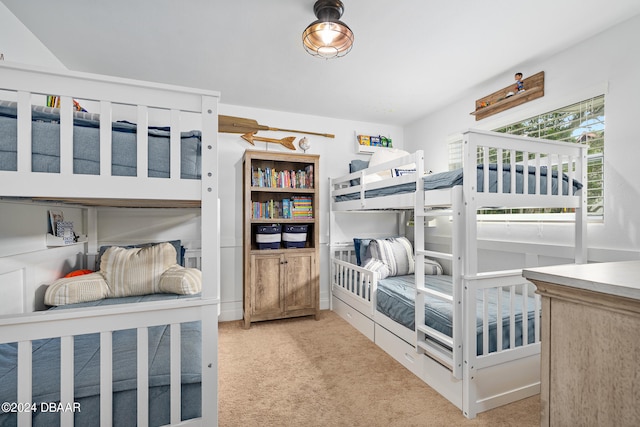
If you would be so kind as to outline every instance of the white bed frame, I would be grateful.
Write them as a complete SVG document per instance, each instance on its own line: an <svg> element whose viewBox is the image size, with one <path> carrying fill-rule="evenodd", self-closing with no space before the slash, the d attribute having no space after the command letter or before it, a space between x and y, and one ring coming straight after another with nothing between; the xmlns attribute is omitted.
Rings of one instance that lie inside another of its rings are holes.
<svg viewBox="0 0 640 427"><path fill-rule="evenodd" d="M172 207L201 207L201 251L192 255L201 257L202 262L191 263L202 269L203 285L201 296L183 300L20 314L0 317L0 343L18 342L18 403L32 402L32 393L31 347L32 340L61 336L61 403L74 405L73 337L80 334L101 333L101 398L100 422L102 426L112 426L111 359L112 333L116 330L138 328L138 406L137 425L148 425L148 327L171 324L171 425L217 425L217 319L219 312L219 230L217 123L219 93L215 92L83 73L50 70L2 62L0 66L0 90L16 93L18 104L18 171L0 171L0 182L4 183L0 192L0 197L53 200L87 206L88 243L77 246L82 253L95 254L98 248L95 206ZM32 95L61 95L60 146L60 173L31 173L31 113ZM198 419L180 422L180 323L202 321L202 416ZM72 99L88 100L98 102L100 117L100 175L73 175L73 118ZM137 177L111 176L111 125L113 113L119 103L135 107L138 129ZM150 109L169 110L171 128L170 145L171 158L170 179L147 177L147 131ZM202 180L180 180L180 138L181 120L185 115L195 116L202 135ZM0 260L0 277L22 277L28 275L29 266ZM31 426L31 412L18 412L18 426ZM73 425L73 412L61 412L61 425Z"/></svg>
<svg viewBox="0 0 640 427"><path fill-rule="evenodd" d="M476 355L476 294L481 293L486 308L490 289L501 288L512 293L533 295L535 286L523 278L521 267L505 271L479 271L478 249L478 210L488 207L546 207L575 209L574 224L573 258L576 263L586 262L586 171L587 147L582 145L515 136L491 132L472 130L464 133L464 177L475 177L478 164L489 165L489 149L494 150L511 165L536 166L536 194L516 194L515 176L508 185L510 192L502 192L502 173L498 174L499 193L477 192L475 179L465 179L462 186L425 192L421 177L424 160L422 151L386 164L331 180L331 228L335 227L336 213L374 209L413 208L415 221L414 234L416 277L416 306L424 306L426 294L451 302L453 306L453 338L424 326L424 310L415 310L417 331L408 330L376 310L375 304L377 280L375 274L355 265L355 257L350 243L331 242L331 284L333 309L423 380L462 410L466 417L473 418L479 413L539 393L540 387L540 299L536 294L535 323L535 342L516 347L513 340L502 351L502 325L498 323L498 351L488 353L488 321L486 312L478 314L483 320L483 354ZM395 184L398 178L375 182L369 187L363 178L368 174L414 162L418 173L413 176L417 190L411 193L367 199L363 197L365 189ZM453 280L453 296L440 295L424 287L424 257L439 259L447 266ZM541 194L539 169L542 165L555 170L564 167L570 183L575 178L585 186L574 195L551 194L548 187L546 194ZM426 224L440 215L451 220L451 252L436 251L425 238ZM358 200L336 202L334 196L355 191L362 193ZM514 307L510 306L510 328L515 327ZM363 185L349 187L349 181L359 177ZM488 168L484 167L484 188L488 188ZM360 273L356 284L352 279L352 271ZM527 330L527 319L523 319L523 329Z"/></svg>

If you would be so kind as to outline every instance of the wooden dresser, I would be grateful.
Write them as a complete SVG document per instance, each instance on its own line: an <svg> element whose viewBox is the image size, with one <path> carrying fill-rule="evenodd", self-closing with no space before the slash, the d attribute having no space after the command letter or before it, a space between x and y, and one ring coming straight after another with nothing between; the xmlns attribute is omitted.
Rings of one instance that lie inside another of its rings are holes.
<svg viewBox="0 0 640 427"><path fill-rule="evenodd" d="M538 293L542 296L541 367L541 426L548 426L636 426L640 425L640 261L631 261L578 265L574 264L541 268L525 269L522 274L538 286Z"/></svg>

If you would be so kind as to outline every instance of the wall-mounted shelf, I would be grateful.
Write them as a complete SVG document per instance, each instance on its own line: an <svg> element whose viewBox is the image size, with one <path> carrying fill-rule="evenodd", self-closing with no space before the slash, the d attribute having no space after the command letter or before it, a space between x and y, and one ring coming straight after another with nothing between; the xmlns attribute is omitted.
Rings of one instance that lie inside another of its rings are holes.
<svg viewBox="0 0 640 427"><path fill-rule="evenodd" d="M385 150L389 149L388 147L368 146L358 144L357 148L357 152L359 153L366 154L372 154L376 152Z"/></svg>
<svg viewBox="0 0 640 427"><path fill-rule="evenodd" d="M51 247L69 246L71 245L85 243L89 240L87 235L79 235L77 241L70 243L66 243L62 237L55 236L50 233L46 233L46 246Z"/></svg>
<svg viewBox="0 0 640 427"><path fill-rule="evenodd" d="M542 71L522 80L525 90L507 97L507 93L513 93L515 84L510 85L502 89L484 97L476 100L475 107L477 109L469 114L476 116L476 121L501 112L527 102L544 96L544 72Z"/></svg>
<svg viewBox="0 0 640 427"><path fill-rule="evenodd" d="M372 145L363 145L359 143L358 139L358 135L368 135L368 134L356 131L354 133L354 139L356 146L356 152L364 154L372 154L376 152L385 150L393 147L394 146L389 147ZM391 139L389 135L384 135L388 138Z"/></svg>

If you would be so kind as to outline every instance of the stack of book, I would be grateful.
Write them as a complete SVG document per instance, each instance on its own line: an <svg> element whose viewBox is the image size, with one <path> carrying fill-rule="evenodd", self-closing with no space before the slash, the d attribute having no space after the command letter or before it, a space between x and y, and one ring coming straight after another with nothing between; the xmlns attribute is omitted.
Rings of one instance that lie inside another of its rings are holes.
<svg viewBox="0 0 640 427"><path fill-rule="evenodd" d="M292 213L292 218L296 219L300 219L313 218L313 212L312 201L311 197L307 196L292 196L292 208L291 206Z"/></svg>

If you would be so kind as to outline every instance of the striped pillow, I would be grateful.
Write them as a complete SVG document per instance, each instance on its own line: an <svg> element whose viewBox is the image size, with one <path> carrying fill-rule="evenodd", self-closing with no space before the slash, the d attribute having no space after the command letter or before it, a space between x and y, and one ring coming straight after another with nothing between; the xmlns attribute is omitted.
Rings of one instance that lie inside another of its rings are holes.
<svg viewBox="0 0 640 427"><path fill-rule="evenodd" d="M387 265L381 261L373 258L370 258L363 266L363 268L372 271L378 275L378 279L383 279L389 276L389 269Z"/></svg>
<svg viewBox="0 0 640 427"><path fill-rule="evenodd" d="M414 261L412 243L405 237L393 237L384 239L373 239L369 245L369 250L370 258L379 260L385 264L389 271L389 276L409 275L414 273Z"/></svg>
<svg viewBox="0 0 640 427"><path fill-rule="evenodd" d="M200 270L193 268L186 268L177 265L172 267L171 267L162 274L160 278L159 287L161 292L188 295L195 294L201 292L202 275Z"/></svg>
<svg viewBox="0 0 640 427"><path fill-rule="evenodd" d="M128 249L114 246L106 250L101 258L100 269L110 289L109 297L119 297L151 294L161 292L159 284L161 276L167 269L176 265L176 249L169 243L161 243L156 245L142 248L132 248Z"/></svg>
<svg viewBox="0 0 640 427"><path fill-rule="evenodd" d="M85 302L94 301L106 298L109 293L109 288L101 273L100 272L66 278L62 278L57 280L47 287L44 299L45 304L51 306L55 306Z"/></svg>
<svg viewBox="0 0 640 427"><path fill-rule="evenodd" d="M437 261L433 259L425 258L424 261L424 274L427 275L442 275L443 273L443 269L440 263Z"/></svg>

